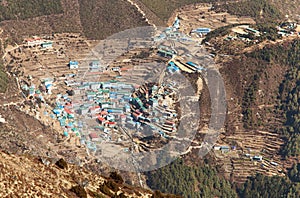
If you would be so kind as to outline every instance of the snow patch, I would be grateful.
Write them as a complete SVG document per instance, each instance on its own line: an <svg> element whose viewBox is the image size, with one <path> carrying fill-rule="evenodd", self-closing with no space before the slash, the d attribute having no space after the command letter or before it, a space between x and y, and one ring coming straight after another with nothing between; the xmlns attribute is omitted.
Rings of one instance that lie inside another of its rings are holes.
<svg viewBox="0 0 300 198"><path fill-rule="evenodd" d="M6 123L6 122L4 118L2 118L1 114L0 117L0 123Z"/></svg>

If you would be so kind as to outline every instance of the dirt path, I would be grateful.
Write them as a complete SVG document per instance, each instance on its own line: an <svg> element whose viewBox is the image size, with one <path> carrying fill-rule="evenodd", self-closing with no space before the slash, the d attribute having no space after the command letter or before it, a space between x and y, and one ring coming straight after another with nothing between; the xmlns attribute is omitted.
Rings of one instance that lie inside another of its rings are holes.
<svg viewBox="0 0 300 198"><path fill-rule="evenodd" d="M0 28L0 41L2 46L0 46L1 49L3 49L4 53L2 57L3 60L9 51L10 52L18 48L19 48L19 46L17 43L16 45L9 48L8 46L5 50L4 45L4 44L2 36L1 36L4 30Z"/></svg>
<svg viewBox="0 0 300 198"><path fill-rule="evenodd" d="M289 36L287 37L283 37L282 39L278 39L275 41L271 41L267 40L262 42L257 45L253 45L244 49L242 53L249 53L257 49L257 48L259 49L263 49L266 45L271 44L278 44L282 43L286 41L292 40L300 37L296 36Z"/></svg>
<svg viewBox="0 0 300 198"><path fill-rule="evenodd" d="M18 106L23 102L18 101L20 102L12 102L8 103L0 104L0 106L6 107L13 106Z"/></svg>
<svg viewBox="0 0 300 198"><path fill-rule="evenodd" d="M4 59L8 53L14 50L19 48L20 47L17 43L16 45L9 48L10 49L5 50L5 52L2 57L2 59ZM1 40L2 42L2 39Z"/></svg>
<svg viewBox="0 0 300 198"><path fill-rule="evenodd" d="M157 29L156 25L152 22L151 23L151 19L150 21L147 16L146 15L146 14L140 7L136 2L133 1L135 0L127 0L130 4L136 7L137 9L142 15L145 19L145 20L149 25L155 27L153 28Z"/></svg>

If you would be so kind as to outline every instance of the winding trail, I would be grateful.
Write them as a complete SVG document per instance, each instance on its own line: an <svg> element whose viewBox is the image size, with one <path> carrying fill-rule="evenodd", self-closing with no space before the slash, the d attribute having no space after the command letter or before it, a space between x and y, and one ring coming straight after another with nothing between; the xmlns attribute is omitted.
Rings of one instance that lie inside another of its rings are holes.
<svg viewBox="0 0 300 198"><path fill-rule="evenodd" d="M17 43L14 44L16 45L9 49L4 49L4 48L3 44L4 46L3 38L1 36L4 30L0 28L0 41L2 45L1 44L0 49L3 49L3 53L4 51L2 58L3 60L7 54L12 51L20 47Z"/></svg>
<svg viewBox="0 0 300 198"><path fill-rule="evenodd" d="M137 9L142 15L145 19L146 22L151 26L153 26L156 31L157 29L156 25L147 18L145 13L136 2L133 1L135 0L127 0L130 4L136 7Z"/></svg>

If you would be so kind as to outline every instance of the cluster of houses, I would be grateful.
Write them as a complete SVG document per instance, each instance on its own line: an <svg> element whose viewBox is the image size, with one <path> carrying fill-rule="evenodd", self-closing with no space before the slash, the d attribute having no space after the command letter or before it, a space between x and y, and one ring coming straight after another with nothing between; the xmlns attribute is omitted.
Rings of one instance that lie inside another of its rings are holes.
<svg viewBox="0 0 300 198"><path fill-rule="evenodd" d="M192 73L200 72L205 69L199 65L193 62L189 61L184 61L180 56L179 57L177 52L172 46L168 46L161 44L157 46L157 54L162 57L164 58L168 58L169 59L166 70L170 73L175 73L181 71ZM180 25L180 20L177 16L175 20L175 21L171 27L165 29L163 33L156 37L154 37L154 41L170 40L185 41L194 41L192 38L188 37L184 34L179 31ZM194 34L201 35L201 37L211 32L211 28L199 28L192 30L190 34Z"/></svg>
<svg viewBox="0 0 300 198"><path fill-rule="evenodd" d="M236 150L236 146L230 146L232 147L225 145L216 145L213 147L215 151L221 151L223 153L228 153L228 152ZM254 161L259 161L260 163L263 159L264 158L260 155L252 155L248 153L246 153L245 156L246 157ZM278 164L274 162L270 163L274 165L277 164L278 166ZM249 148L248 150L250 151Z"/></svg>
<svg viewBox="0 0 300 198"><path fill-rule="evenodd" d="M67 137L71 134L74 134L80 138L80 142L92 150L97 151L96 143L102 141L114 141L118 142L123 140L115 136L120 134L119 127L126 127L128 131L135 132L149 129L165 138L176 134L178 122L178 116L174 106L169 106L164 100L175 93L171 85L146 84L142 86L138 86L114 80L103 82L84 82L80 83L71 81L64 81L67 85L76 87L73 91L74 97L70 97L70 94L57 94L55 105L50 116L52 119L56 119L63 130L63 135ZM202 71L204 68L193 62L184 60L177 56L177 52L173 48L159 44L158 49L159 55L170 59L167 64L166 71L170 73L174 73L182 71L193 73ZM53 85L54 80L49 78L42 80L41 86L37 87L33 85L22 84L22 88L26 93L26 97L31 98L38 98L44 102L43 94L52 94ZM176 18L173 26L165 29L159 36L154 38L155 41L160 41L165 39L176 40L188 40L188 38L179 31L180 25L180 19ZM35 37L25 40L25 46L30 47L52 48L53 43L38 37ZM248 26L240 26L236 32L240 35L245 35L252 34L256 36L261 36L260 32ZM283 34L289 34L296 28L296 24L283 24L277 28ZM191 31L191 34L196 34L202 38L212 30L208 28L198 28ZM96 72L100 70L100 64L98 60L89 62L89 71ZM214 149L226 153L235 149L235 147L223 146L214 146ZM71 60L68 64L69 70L75 70L79 68L79 61ZM262 156L251 156L247 153L246 156L255 161L262 161ZM121 67L114 67L111 71L119 71ZM93 121L90 128L89 121ZM89 128L85 127L89 124Z"/></svg>
<svg viewBox="0 0 300 198"><path fill-rule="evenodd" d="M285 22L281 24L277 27L278 31L278 35L279 34L283 36L300 35L300 26L298 26L296 22Z"/></svg>
<svg viewBox="0 0 300 198"><path fill-rule="evenodd" d="M234 27L231 29L232 33L227 36L224 40L228 41L233 40L240 40L244 41L249 42L253 40L253 38L259 37L263 34L260 31L250 27L249 25L242 25Z"/></svg>
<svg viewBox="0 0 300 198"><path fill-rule="evenodd" d="M138 130L142 130L150 127L153 131L157 131L162 137L168 137L165 133L171 133L176 131L176 126L175 122L177 115L176 111L168 108L167 106L161 106L159 102L166 93L160 94L154 94L158 87L153 85L150 92L145 86L140 87L113 80L105 82L91 82L83 83L74 90L75 96L80 95L83 97L77 102L75 99L72 103L72 111L67 111L66 119L74 117L68 114L75 112L80 120L94 120L93 127L89 126L88 133L81 138L92 142L107 141L120 142L122 140L116 136L121 136L119 129L119 127L126 127L127 131L134 132ZM59 108L64 112L66 109L64 106ZM168 93L169 95L171 93L170 89Z"/></svg>
<svg viewBox="0 0 300 198"><path fill-rule="evenodd" d="M30 100L34 100L37 99L43 101L44 101L44 98L40 89L38 88L33 84L29 86L26 84L22 84L21 89L22 87L22 93L24 98L26 98Z"/></svg>
<svg viewBox="0 0 300 198"><path fill-rule="evenodd" d="M224 39L228 41L232 40L236 40L238 39L240 40L249 42L258 37L262 36L262 35L268 33L266 32L260 32L260 31L250 27L249 25L241 25L231 29L233 33L229 35ZM300 26L296 24L298 23L292 22L285 22L276 27L278 31L277 33L282 36L295 36L300 35Z"/></svg>
<svg viewBox="0 0 300 198"><path fill-rule="evenodd" d="M25 39L24 41L25 47L40 47L45 49L48 48L52 48L53 44L53 42L48 40L43 39L39 37L33 36L35 37Z"/></svg>
<svg viewBox="0 0 300 198"><path fill-rule="evenodd" d="M168 64L167 69L168 72L172 74L175 73L180 72L180 68L172 61L171 60Z"/></svg>
<svg viewBox="0 0 300 198"><path fill-rule="evenodd" d="M35 84L26 82L27 81L21 81L21 86L23 97L29 99L33 99L37 97L41 100L44 101L43 93L44 94L52 95L52 90L54 87L54 79L50 78L46 78L41 80L42 82L43 83L38 86L35 85ZM29 82L30 82L31 76L28 77Z"/></svg>
<svg viewBox="0 0 300 198"><path fill-rule="evenodd" d="M80 138L80 143L86 145L89 149L97 151L96 143L100 141L121 141L119 127L125 127L129 130L135 131L147 128L157 132L163 137L168 138L168 133L172 133L176 131L176 122L177 112L165 105L160 105L159 101L163 101L163 97L171 93L173 91L164 92L160 94L153 94L159 89L156 85L151 88L151 95L148 88L137 86L114 80L102 82L77 82L74 80L66 80L65 84L73 88L72 92L64 94L58 94L55 102L55 106L49 116L58 121L64 136L68 137L70 134L74 134ZM28 96L34 96L38 93L44 94L50 94L54 83L54 79L44 79L38 91L34 86L23 87L28 90ZM100 66L99 61L92 61L89 65L91 71L98 70ZM71 61L68 63L69 69L78 69L79 65L78 61ZM65 79L73 79L75 74L65 75ZM147 96L147 103L142 99L144 95ZM133 95L134 90L137 90L138 95Z"/></svg>
<svg viewBox="0 0 300 198"><path fill-rule="evenodd" d="M153 38L154 41L156 42L164 40L176 40L178 41L183 40L187 40L189 39L185 36L186 35L176 29L172 28L173 27L169 27L167 28L159 35Z"/></svg>
<svg viewBox="0 0 300 198"><path fill-rule="evenodd" d="M99 60L93 60L88 63L89 64L82 63L81 68L87 69L88 70L90 75L95 75L100 74L106 72L116 72L120 73L123 71L125 71L129 69L127 68L122 67L124 68L118 66L112 67L106 67L102 65L101 65ZM70 60L72 61L69 61L68 66L70 70L77 70L79 67L79 62L74 60Z"/></svg>
<svg viewBox="0 0 300 198"><path fill-rule="evenodd" d="M70 132L81 138L81 143L86 145L91 149L96 150L95 143L99 141L121 141L120 138L116 137L119 133L119 127L126 127L128 131L134 132L138 130L142 130L148 128L158 133L163 137L167 138L169 133L176 132L177 112L163 102L164 98L172 93L170 86L161 90L156 84L150 87L146 86L140 87L113 80L105 82L90 82L82 83L74 90L74 98L67 94L63 95L61 94L57 95L56 105L51 114L51 118L57 119L64 132L64 136L69 136ZM94 122L87 128L85 127L88 121Z"/></svg>
<svg viewBox="0 0 300 198"><path fill-rule="evenodd" d="M173 94L172 86L145 85L141 87L114 80L103 82L77 82L73 79L64 81L66 85L74 88L71 93L62 94L58 94L56 98L55 105L50 114L51 119L56 119L63 130L63 135L67 137L72 133L81 138L81 143L86 145L91 149L96 150L95 142L104 141L120 141L116 134L119 134L119 127L125 127L130 130L135 131L146 129L150 129L158 133L163 137L168 138L170 134L174 134L177 129L177 112L173 109L174 107L164 102L165 98ZM49 78L43 80L42 84L37 88L33 85L29 86L24 85L22 89L28 91L27 97L35 96L42 98L42 94L52 94L52 90L54 86L54 80ZM172 27L165 29L163 33L159 36L158 40L163 39L180 40L186 37L179 31L180 25L180 21L177 17ZM25 40L25 46L30 47L52 48L53 42L38 37L34 37ZM179 63L175 62L168 62L167 70L169 73L182 71L182 64L194 71L199 70L199 66L191 62L187 63ZM160 45L157 52L162 56L169 58L176 57L177 52L166 46ZM101 71L100 61L96 60L91 62L88 66L91 73ZM71 60L68 64L69 70L76 70L80 67L79 62L75 60ZM111 71L118 71L123 68L115 67ZM74 77L75 74L71 74L67 77ZM93 127L86 128L87 124Z"/></svg>
<svg viewBox="0 0 300 198"><path fill-rule="evenodd" d="M53 120L57 120L63 132L63 135L67 137L71 134L76 134L76 136L80 137L82 130L83 126L81 122L75 119L75 113L73 109L73 104L70 95L66 93L67 94L60 94L56 95L55 105L50 112L46 108L43 112L45 116L49 116ZM53 86L53 82L54 80L50 78L42 79L42 84L37 87L33 84L30 86L24 83L21 86L23 95L29 100L36 104L40 104L41 102L46 103L44 98L45 94L51 94L51 90Z"/></svg>
<svg viewBox="0 0 300 198"><path fill-rule="evenodd" d="M134 87L133 85L113 80L105 82L87 82L80 85L74 90L75 96L78 95L83 97L78 102L74 101L73 104L74 111L78 114L79 117L86 118L94 120L94 129L88 135L92 142L96 142L101 140L106 141L112 140L112 132L117 128L119 124L125 124L126 119L126 115L130 113L130 108L129 101L132 99L131 94Z"/></svg>
<svg viewBox="0 0 300 198"><path fill-rule="evenodd" d="M180 26L180 20L177 16L172 26L165 29L157 36L152 39L156 42L157 42L165 40L174 40L178 41L185 42L193 41L193 39L189 36L186 35L180 31L179 32Z"/></svg>
<svg viewBox="0 0 300 198"><path fill-rule="evenodd" d="M98 71L103 70L103 67L100 66L100 61L98 60L93 60L89 63L88 67L89 65L89 71L94 72ZM79 62L74 60L75 61L70 60L72 61L69 61L68 65L69 69L73 70L74 69L78 69L79 67Z"/></svg>
<svg viewBox="0 0 300 198"><path fill-rule="evenodd" d="M179 56L178 56L176 51L170 47L165 45L159 45L157 48L157 54L162 57L170 59L167 64L167 68L166 68L169 73L173 73L181 71L184 71L189 73L193 73L200 72L206 69L201 66L191 61L185 61Z"/></svg>
<svg viewBox="0 0 300 198"><path fill-rule="evenodd" d="M223 153L228 153L231 149L234 150L235 150L235 147L230 148L229 146L225 145L215 145L214 148L215 151L221 151Z"/></svg>
<svg viewBox="0 0 300 198"><path fill-rule="evenodd" d="M130 101L131 111L131 119L129 116L128 119L127 125L130 129L136 127L137 129L146 130L150 129L152 132L159 133L163 137L167 138L172 135L177 131L177 113L173 106L164 103L165 98L174 96L174 92L171 85L161 85L160 87L156 84L150 83L142 86L133 93L133 97Z"/></svg>
<svg viewBox="0 0 300 198"><path fill-rule="evenodd" d="M168 61L166 69L168 73L172 73L171 74L182 71L189 73L194 73L201 72L205 70L207 70L206 69L198 64L191 61L184 61L181 57L177 56L175 56ZM160 54L163 52L157 52Z"/></svg>
<svg viewBox="0 0 300 198"><path fill-rule="evenodd" d="M52 112L54 112L49 116L53 119L57 119L64 132L63 133L64 136L68 137L70 133L72 133L76 134L76 136L80 137L82 132L83 124L79 121L75 119L75 113L73 107L72 101L68 94L62 95L63 94L58 94L56 98L56 105Z"/></svg>

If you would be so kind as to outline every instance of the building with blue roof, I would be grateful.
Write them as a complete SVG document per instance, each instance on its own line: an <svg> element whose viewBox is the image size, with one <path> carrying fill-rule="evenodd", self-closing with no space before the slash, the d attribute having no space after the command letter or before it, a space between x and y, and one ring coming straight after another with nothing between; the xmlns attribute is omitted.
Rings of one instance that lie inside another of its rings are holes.
<svg viewBox="0 0 300 198"><path fill-rule="evenodd" d="M161 45L158 47L158 54L164 57L166 57L173 58L177 53L173 50L169 48L171 47Z"/></svg>
<svg viewBox="0 0 300 198"><path fill-rule="evenodd" d="M174 24L173 22L173 27L177 29L181 28L180 27L180 21L178 17L176 17Z"/></svg>
<svg viewBox="0 0 300 198"><path fill-rule="evenodd" d="M198 35L198 36L202 37L206 35L211 32L211 29L209 28L198 28L193 30L189 33L192 34L193 33Z"/></svg>
<svg viewBox="0 0 300 198"><path fill-rule="evenodd" d="M90 64L91 67L94 67L99 68L100 66L100 61L98 60L93 60Z"/></svg>
<svg viewBox="0 0 300 198"><path fill-rule="evenodd" d="M172 73L177 72L181 71L180 70L180 68L176 66L176 64L172 61L171 60L168 64L167 68L168 72Z"/></svg>
<svg viewBox="0 0 300 198"><path fill-rule="evenodd" d="M79 63L76 61L70 61L69 64L69 68L72 69L78 69Z"/></svg>
<svg viewBox="0 0 300 198"><path fill-rule="evenodd" d="M211 32L211 29L209 28L198 28L193 30L192 29L192 33L209 34L207 33Z"/></svg>
<svg viewBox="0 0 300 198"><path fill-rule="evenodd" d="M259 37L260 33L259 31L249 27L247 27L246 30L247 31L256 35L257 37L258 35Z"/></svg>
<svg viewBox="0 0 300 198"><path fill-rule="evenodd" d="M164 33L163 33L158 36L154 37L154 41L160 41L166 38L166 34Z"/></svg>
<svg viewBox="0 0 300 198"><path fill-rule="evenodd" d="M49 42L43 42L41 45L42 48L52 48L53 44L53 42L51 41L47 41Z"/></svg>
<svg viewBox="0 0 300 198"><path fill-rule="evenodd" d="M188 64L190 66L191 66L198 70L204 70L204 68L193 62L190 61L185 64Z"/></svg>
<svg viewBox="0 0 300 198"><path fill-rule="evenodd" d="M263 157L262 159L262 156L253 156L252 159L256 161L262 161Z"/></svg>

